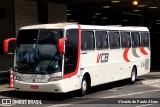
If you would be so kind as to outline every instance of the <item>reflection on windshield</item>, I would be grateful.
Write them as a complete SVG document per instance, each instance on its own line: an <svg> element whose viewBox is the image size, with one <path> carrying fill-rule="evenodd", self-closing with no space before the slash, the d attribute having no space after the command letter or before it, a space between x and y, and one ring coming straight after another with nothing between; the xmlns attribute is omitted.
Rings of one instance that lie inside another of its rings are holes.
<svg viewBox="0 0 160 107"><path fill-rule="evenodd" d="M20 44L22 45L17 45L16 52L16 58L17 66L19 71L26 71L30 72L33 71L34 67L33 69L33 61L34 63L33 56L34 55L33 51L34 53L33 48L33 44Z"/></svg>
<svg viewBox="0 0 160 107"><path fill-rule="evenodd" d="M18 46L17 49L17 62L26 63L27 62L28 63L33 62L33 53L34 55L33 51L34 53L33 48L33 44L22 44Z"/></svg>
<svg viewBox="0 0 160 107"><path fill-rule="evenodd" d="M36 39L34 34L34 38L28 39L25 42L24 39L21 39L23 35L23 33L20 34L22 35L18 35L19 39L17 39L16 56L17 68L16 66L17 71L25 73L42 73L49 74L55 72L60 72L61 70L62 56L60 55L59 54L57 50L58 50L58 42L59 38L61 38L63 34L63 30L40 30L39 36L37 33L37 37ZM21 42L24 41L25 43ZM24 31L27 32L27 30ZM31 43L28 42L31 41ZM34 41L36 42L33 42Z"/></svg>
<svg viewBox="0 0 160 107"><path fill-rule="evenodd" d="M54 71L59 71L61 66L60 67L61 63L61 57L57 51L57 46L52 44L38 44L36 50L36 54L35 59L36 59L35 61L37 64L38 65L36 71L38 72L42 70L43 71L48 71L46 72L50 73ZM38 69L39 68L41 69Z"/></svg>

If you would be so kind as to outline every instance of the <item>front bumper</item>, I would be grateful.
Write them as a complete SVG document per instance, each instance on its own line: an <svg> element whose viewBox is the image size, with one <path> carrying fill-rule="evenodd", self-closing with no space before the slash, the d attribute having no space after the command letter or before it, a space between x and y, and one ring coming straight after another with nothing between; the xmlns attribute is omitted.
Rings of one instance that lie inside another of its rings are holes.
<svg viewBox="0 0 160 107"><path fill-rule="evenodd" d="M52 82L40 83L29 83L21 81L16 80L14 81L15 89L15 90L19 91L23 91L36 92L48 92L61 93L65 93L65 89L63 88L65 88L63 84L61 83L63 83L62 80Z"/></svg>

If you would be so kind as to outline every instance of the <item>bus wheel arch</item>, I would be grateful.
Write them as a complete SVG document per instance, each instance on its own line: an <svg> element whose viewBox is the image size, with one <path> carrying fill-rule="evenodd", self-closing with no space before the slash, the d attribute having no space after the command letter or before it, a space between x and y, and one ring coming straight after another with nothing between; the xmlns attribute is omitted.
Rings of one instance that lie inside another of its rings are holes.
<svg viewBox="0 0 160 107"><path fill-rule="evenodd" d="M131 76L130 80L131 84L134 84L137 78L137 66L135 64L132 68L131 72Z"/></svg>
<svg viewBox="0 0 160 107"><path fill-rule="evenodd" d="M82 79L81 83L80 96L85 96L87 92L88 92L90 87L91 87L91 79L89 73L85 73Z"/></svg>

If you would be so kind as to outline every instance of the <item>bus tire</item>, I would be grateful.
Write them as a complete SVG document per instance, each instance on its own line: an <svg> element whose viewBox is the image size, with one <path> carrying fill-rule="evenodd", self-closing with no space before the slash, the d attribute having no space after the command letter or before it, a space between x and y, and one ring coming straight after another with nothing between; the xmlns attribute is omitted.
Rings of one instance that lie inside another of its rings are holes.
<svg viewBox="0 0 160 107"><path fill-rule="evenodd" d="M134 84L136 80L137 76L137 71L135 67L132 68L131 76L130 80L131 84Z"/></svg>
<svg viewBox="0 0 160 107"><path fill-rule="evenodd" d="M88 82L86 76L84 76L81 83L80 96L85 96L87 92L88 88Z"/></svg>

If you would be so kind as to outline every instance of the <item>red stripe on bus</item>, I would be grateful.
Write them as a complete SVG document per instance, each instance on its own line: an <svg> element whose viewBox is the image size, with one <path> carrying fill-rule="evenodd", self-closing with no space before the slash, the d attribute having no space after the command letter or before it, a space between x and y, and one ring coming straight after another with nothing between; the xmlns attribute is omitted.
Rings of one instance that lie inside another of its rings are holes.
<svg viewBox="0 0 160 107"><path fill-rule="evenodd" d="M64 80L66 78L70 78L72 76L76 75L78 72L80 59L80 55L81 43L81 28L79 23L78 26L78 57L77 61L76 70L71 73L64 75Z"/></svg>
<svg viewBox="0 0 160 107"><path fill-rule="evenodd" d="M127 48L124 50L123 57L126 62L130 62L130 59L129 61L127 54L128 56L128 52L130 48Z"/></svg>
<svg viewBox="0 0 160 107"><path fill-rule="evenodd" d="M142 54L147 55L149 54L145 51L145 50L143 46L140 46L140 50Z"/></svg>

